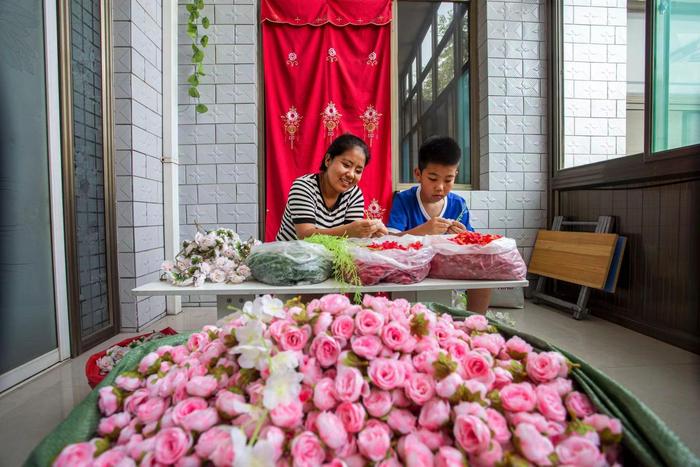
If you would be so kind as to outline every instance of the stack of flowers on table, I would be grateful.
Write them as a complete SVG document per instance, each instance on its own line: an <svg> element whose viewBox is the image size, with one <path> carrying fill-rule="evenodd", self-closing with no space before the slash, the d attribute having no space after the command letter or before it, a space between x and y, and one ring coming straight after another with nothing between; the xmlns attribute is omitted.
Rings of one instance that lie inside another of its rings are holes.
<svg viewBox="0 0 700 467"><path fill-rule="evenodd" d="M207 232L197 232L193 240L182 242L182 249L173 261L165 261L162 266L162 278L175 285L184 286L193 285L200 288L207 280L216 283L228 283L237 284L246 280L250 275L250 269L245 265L245 261L252 247L260 242L252 238L246 241L242 241L237 233L230 229L220 228Z"/></svg>
<svg viewBox="0 0 700 467"><path fill-rule="evenodd" d="M286 303L266 296L249 303L218 326L206 326L182 345L161 347L144 357L135 369L117 376L114 385L99 388L99 408L102 415L94 439L64 447L53 465L165 465L194 466L210 463L216 466L401 466L519 465L562 465L601 466L615 464L621 437L621 422L597 412L586 396L572 387L567 360L557 352L536 352L518 336L506 340L480 315L456 323L449 315L438 315L421 304L411 306L407 301L365 296L362 305L352 305L344 295L328 295L304 305L297 300Z"/></svg>
<svg viewBox="0 0 700 467"><path fill-rule="evenodd" d="M456 235L436 236L426 236L426 242L436 251L431 263L430 277L442 279L467 280L521 280L526 278L527 268L514 239L503 237L499 235L483 234L476 232L466 231Z"/></svg>
<svg viewBox="0 0 700 467"><path fill-rule="evenodd" d="M428 275L434 254L433 248L423 242L423 238L407 235L399 237L390 235L373 239L352 241L349 251L353 258L362 285L372 285L382 282L405 284L417 283L425 279Z"/></svg>

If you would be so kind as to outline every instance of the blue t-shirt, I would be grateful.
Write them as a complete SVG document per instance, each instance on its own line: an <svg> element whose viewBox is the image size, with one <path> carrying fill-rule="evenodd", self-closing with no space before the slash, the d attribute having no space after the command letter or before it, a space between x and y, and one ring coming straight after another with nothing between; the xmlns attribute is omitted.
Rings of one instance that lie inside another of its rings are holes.
<svg viewBox="0 0 700 467"><path fill-rule="evenodd" d="M422 204L420 197L420 185L398 193L394 197L387 227L390 232L395 233L403 232L419 226L430 220L430 218ZM466 201L460 196L450 192L447 196L445 203L439 217L446 219L456 220L464 210L464 212L460 220L470 232L474 230L469 222L469 213L466 207Z"/></svg>

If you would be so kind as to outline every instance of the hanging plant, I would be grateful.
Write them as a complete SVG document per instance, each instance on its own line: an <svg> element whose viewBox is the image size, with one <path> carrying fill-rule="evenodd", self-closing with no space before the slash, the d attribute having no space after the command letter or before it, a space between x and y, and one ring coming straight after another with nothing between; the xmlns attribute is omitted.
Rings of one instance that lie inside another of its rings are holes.
<svg viewBox="0 0 700 467"><path fill-rule="evenodd" d="M205 16L200 15L204 7L204 0L194 0L186 5L186 9L189 13L187 28L187 34L192 40L192 63L194 66L194 70L187 80L190 86L188 93L190 97L197 99L197 103L195 108L198 113L205 113L209 110L206 105L200 102L200 93L198 87L200 83L200 78L205 75L203 70L204 50L208 44L209 37L205 34L200 37L199 30L199 25L204 29L208 29L210 25L210 20Z"/></svg>

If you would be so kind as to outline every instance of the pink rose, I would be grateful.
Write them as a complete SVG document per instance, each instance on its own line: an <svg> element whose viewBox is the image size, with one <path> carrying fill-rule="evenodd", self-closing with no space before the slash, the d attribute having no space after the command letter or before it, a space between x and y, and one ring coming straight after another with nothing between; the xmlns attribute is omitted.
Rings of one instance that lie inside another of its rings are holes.
<svg viewBox="0 0 700 467"><path fill-rule="evenodd" d="M133 372L129 372L124 374L119 375L115 380L115 385L120 388L128 392L132 392L140 388L142 383L142 379L138 373Z"/></svg>
<svg viewBox="0 0 700 467"><path fill-rule="evenodd" d="M63 448L53 464L54 467L88 467L92 465L94 453L95 453L95 446L89 442L81 442L83 443L70 444Z"/></svg>
<svg viewBox="0 0 700 467"><path fill-rule="evenodd" d="M136 416L145 424L158 421L165 411L168 404L163 398L153 397L155 398L150 398L138 406L136 412Z"/></svg>
<svg viewBox="0 0 700 467"><path fill-rule="evenodd" d="M138 389L124 400L124 410L132 415L136 415L136 411L139 405L146 401L148 398L148 391L145 389Z"/></svg>
<svg viewBox="0 0 700 467"><path fill-rule="evenodd" d="M411 337L410 330L405 326L395 321L393 321L384 326L381 333L382 340L388 348L397 351L403 350Z"/></svg>
<svg viewBox="0 0 700 467"><path fill-rule="evenodd" d="M199 436L195 449L196 454L203 459L210 459L210 457L219 446L226 445L231 446L231 435L229 429L222 426L218 426L210 429L204 432Z"/></svg>
<svg viewBox="0 0 700 467"><path fill-rule="evenodd" d="M433 431L422 428L412 433L417 436L421 442L427 446L431 451L437 450L439 447L452 444L451 439L442 431Z"/></svg>
<svg viewBox="0 0 700 467"><path fill-rule="evenodd" d="M572 415L578 418L584 418L596 412L589 398L585 394L575 391L568 394L565 401L567 408Z"/></svg>
<svg viewBox="0 0 700 467"><path fill-rule="evenodd" d="M245 401L244 397L240 394L236 394L228 390L220 390L217 394L215 402L215 406L221 416L227 419L232 418L240 414L236 407L240 407Z"/></svg>
<svg viewBox="0 0 700 467"><path fill-rule="evenodd" d="M423 405L435 395L435 382L432 377L424 373L413 372L406 380L404 387L406 395L414 402L419 405Z"/></svg>
<svg viewBox="0 0 700 467"><path fill-rule="evenodd" d="M202 461L198 456L194 455L188 455L190 456L185 456L179 459L175 465L175 467L201 467Z"/></svg>
<svg viewBox="0 0 700 467"><path fill-rule="evenodd" d="M316 358L304 355L299 370L302 374L304 378L303 381L304 383L312 386L318 383L318 382L322 377L322 370Z"/></svg>
<svg viewBox="0 0 700 467"><path fill-rule="evenodd" d="M355 315L355 326L361 335L378 335L381 331L384 321L384 316L371 310L363 309Z"/></svg>
<svg viewBox="0 0 700 467"><path fill-rule="evenodd" d="M372 461L377 462L383 459L390 447L391 440L390 435L384 427L377 425L367 427L358 434L357 443L360 453Z"/></svg>
<svg viewBox="0 0 700 467"><path fill-rule="evenodd" d="M343 446L348 440L348 436L343 424L339 417L332 413L328 412L321 412L316 419L316 425L320 437L324 443L332 449L337 449Z"/></svg>
<svg viewBox="0 0 700 467"><path fill-rule="evenodd" d="M439 396L443 398L450 398L455 392L463 383L464 381L461 376L457 373L453 372L446 377L439 381L436 385L436 391Z"/></svg>
<svg viewBox="0 0 700 467"><path fill-rule="evenodd" d="M158 361L160 357L156 352L151 352L144 356L140 362L137 368L139 372L145 375Z"/></svg>
<svg viewBox="0 0 700 467"><path fill-rule="evenodd" d="M321 410L328 410L332 408L337 404L337 400L335 396L335 381L329 378L322 378L316 385L314 389L313 401L315 406Z"/></svg>
<svg viewBox="0 0 700 467"><path fill-rule="evenodd" d="M196 411L206 409L208 406L207 402L203 399L198 397L190 397L178 403L174 408L172 415L173 424L181 425L186 416Z"/></svg>
<svg viewBox="0 0 700 467"><path fill-rule="evenodd" d="M345 339L346 341L352 337L354 330L355 325L353 318L347 315L342 315L335 318L330 327L331 333L334 337L341 338Z"/></svg>
<svg viewBox="0 0 700 467"><path fill-rule="evenodd" d="M458 415L454 423L453 433L458 444L469 454L476 454L487 450L491 441L491 434L488 426L479 418L473 415Z"/></svg>
<svg viewBox="0 0 700 467"><path fill-rule="evenodd" d="M319 302L319 306L322 312L327 312L331 314L331 315L335 315L341 312L351 306L350 301L345 295L337 294L329 294L320 298Z"/></svg>
<svg viewBox="0 0 700 467"><path fill-rule="evenodd" d="M509 414L508 417L509 422L513 425L518 425L524 423L526 423L534 426L538 431L543 433L547 431L548 426L549 422L541 414L537 413L520 412L518 413Z"/></svg>
<svg viewBox="0 0 700 467"><path fill-rule="evenodd" d="M373 384L382 389L389 390L403 386L405 378L405 368L403 364L396 360L385 358L378 358L370 362L368 373Z"/></svg>
<svg viewBox="0 0 700 467"><path fill-rule="evenodd" d="M200 433L205 431L217 424L219 422L219 418L215 408L207 408L201 410L195 411L185 416L181 423L182 427L189 431L194 431Z"/></svg>
<svg viewBox="0 0 700 467"><path fill-rule="evenodd" d="M561 377L557 377L552 381L544 384L551 387L558 393L560 397L564 398L568 394L573 391L572 381L569 379Z"/></svg>
<svg viewBox="0 0 700 467"><path fill-rule="evenodd" d="M504 368L496 367L493 371L495 378L492 388L500 390L505 386L513 381L513 374Z"/></svg>
<svg viewBox="0 0 700 467"><path fill-rule="evenodd" d="M111 386L106 386L99 389L99 395L98 406L100 410L103 415L108 416L114 414L118 410L120 403L119 399L117 396L117 390Z"/></svg>
<svg viewBox="0 0 700 467"><path fill-rule="evenodd" d="M562 422L566 420L566 410L559 395L554 388L544 385L536 387L537 405L538 410L548 419L554 421Z"/></svg>
<svg viewBox="0 0 700 467"><path fill-rule="evenodd" d="M548 457L555 451L550 440L541 434L533 425L526 423L520 423L515 429L514 434L518 441L519 446L522 453L528 460L538 465L549 466L551 462Z"/></svg>
<svg viewBox="0 0 700 467"><path fill-rule="evenodd" d="M280 347L284 350L300 351L303 350L310 336L311 330L309 326L304 326L300 328L293 326L288 326L281 335L279 343Z"/></svg>
<svg viewBox="0 0 700 467"><path fill-rule="evenodd" d="M506 419L504 417L500 412L491 408L486 408L486 421L493 434L493 439L499 443L504 444L510 440L511 436Z"/></svg>
<svg viewBox="0 0 700 467"><path fill-rule="evenodd" d="M337 458L334 458L329 462L322 465L322 467L347 467L347 463L342 460L336 457Z"/></svg>
<svg viewBox="0 0 700 467"><path fill-rule="evenodd" d="M527 355L526 370L529 377L534 381L540 383L545 383L554 379L558 376L561 368L562 358L557 352L543 352L539 354L532 352Z"/></svg>
<svg viewBox="0 0 700 467"><path fill-rule="evenodd" d="M395 407L404 408L410 407L412 405L412 401L407 397L405 392L403 388L396 388L391 391L392 398L392 402Z"/></svg>
<svg viewBox="0 0 700 467"><path fill-rule="evenodd" d="M155 460L163 464L173 464L187 453L192 444L192 438L180 428L167 428L160 431L155 437L155 444L154 446Z"/></svg>
<svg viewBox="0 0 700 467"><path fill-rule="evenodd" d="M472 351L467 354L461 361L465 375L465 379L475 380L485 385L487 388L491 386L495 380L495 375L491 369L491 362L480 353Z"/></svg>
<svg viewBox="0 0 700 467"><path fill-rule="evenodd" d="M331 314L327 312L323 312L316 316L313 325L313 334L317 335L324 333L328 330L330 326L333 321L333 318Z"/></svg>
<svg viewBox="0 0 700 467"><path fill-rule="evenodd" d="M339 401L352 402L358 400L363 390L363 387L366 383L358 369L350 367L340 366L335 381L335 396Z"/></svg>
<svg viewBox="0 0 700 467"><path fill-rule="evenodd" d="M363 397L363 403L368 413L373 417L380 418L386 415L392 409L392 398L391 393L382 390L372 389L369 395Z"/></svg>
<svg viewBox="0 0 700 467"><path fill-rule="evenodd" d="M108 436L114 438L116 438L121 430L129 424L131 420L131 416L125 412L120 412L100 420L98 426L98 433L102 436Z"/></svg>
<svg viewBox="0 0 700 467"><path fill-rule="evenodd" d="M416 430L416 417L411 412L407 410L394 408L390 413L387 422L392 429L403 434L407 434Z"/></svg>
<svg viewBox="0 0 700 467"><path fill-rule="evenodd" d="M407 467L432 467L434 464L434 459L431 450L423 443L422 443L417 435L413 434L404 437L400 439L397 448L404 462Z"/></svg>
<svg viewBox="0 0 700 467"><path fill-rule="evenodd" d="M447 401L440 399L432 399L422 406L421 409L418 423L423 427L430 430L437 430L449 421L451 409L450 405Z"/></svg>
<svg viewBox="0 0 700 467"><path fill-rule="evenodd" d="M175 364L179 364L186 359L190 352L189 352L188 348L184 345L179 345L174 347L168 352L172 359Z"/></svg>
<svg viewBox="0 0 700 467"><path fill-rule="evenodd" d="M465 327L471 331L484 331L488 328L489 324L487 318L482 315L476 314L468 317L464 319L463 323Z"/></svg>
<svg viewBox="0 0 700 467"><path fill-rule="evenodd" d="M437 359L439 355L439 350L431 348L430 349L424 350L414 355L412 359L414 368L418 371L429 374L434 374L434 369L433 364Z"/></svg>
<svg viewBox="0 0 700 467"><path fill-rule="evenodd" d="M191 352L200 351L203 349L206 344L210 341L209 336L206 332L197 332L199 333L194 333L189 336L187 343L187 347Z"/></svg>
<svg viewBox="0 0 700 467"><path fill-rule="evenodd" d="M342 402L336 409L336 414L341 421L345 429L349 433L357 433L363 428L366 417L366 413L365 409L361 403Z"/></svg>
<svg viewBox="0 0 700 467"><path fill-rule="evenodd" d="M616 436L622 434L622 427L621 423L618 419L609 417L602 414L595 414L587 416L583 420L584 423L593 427L598 432L603 432L607 429L610 433L610 435Z"/></svg>
<svg viewBox="0 0 700 467"><path fill-rule="evenodd" d="M517 336L513 336L505 342L505 350L509 357L514 359L519 360L523 359L526 355L533 351L533 347L521 338Z"/></svg>
<svg viewBox="0 0 700 467"><path fill-rule="evenodd" d="M533 410L537 402L537 398L534 389L530 383L525 382L523 383L511 383L502 388L500 394L500 400L504 409L513 412L528 412Z"/></svg>
<svg viewBox="0 0 700 467"><path fill-rule="evenodd" d="M309 467L321 465L325 457L325 452L316 435L309 431L305 431L295 437L291 443L291 453L294 467Z"/></svg>
<svg viewBox="0 0 700 467"><path fill-rule="evenodd" d="M359 356L368 360L374 360L383 348L382 342L379 337L372 335L363 336L353 337L351 341L351 345L353 352Z"/></svg>
<svg viewBox="0 0 700 467"><path fill-rule="evenodd" d="M502 445L496 442L491 442L488 449L470 457L470 466L479 467L490 467L499 464L503 458L503 450Z"/></svg>
<svg viewBox="0 0 700 467"><path fill-rule="evenodd" d="M128 456L124 449L120 448L112 448L99 455L94 461L92 465L94 467L111 467L115 466L122 467L135 467L136 465L135 461Z"/></svg>
<svg viewBox="0 0 700 467"><path fill-rule="evenodd" d="M441 446L434 458L435 467L463 467L465 464L465 459L461 452L457 449L453 447L449 446Z"/></svg>
<svg viewBox="0 0 700 467"><path fill-rule="evenodd" d="M316 336L312 342L310 349L311 354L315 356L322 368L329 367L336 363L341 350L341 347L337 340L326 334L323 334Z"/></svg>
<svg viewBox="0 0 700 467"><path fill-rule="evenodd" d="M505 344L505 340L501 334L495 333L493 334L483 334L472 337L471 342L472 348L483 348L487 350L490 354L495 356L498 355Z"/></svg>
<svg viewBox="0 0 700 467"><path fill-rule="evenodd" d="M295 428L301 425L303 417L303 406L298 400L294 400L287 404L280 404L278 405L270 411L270 417L273 424L281 428Z"/></svg>
<svg viewBox="0 0 700 467"><path fill-rule="evenodd" d="M597 446L589 440L583 437L573 435L557 445L555 450L561 464L566 465L573 465L583 467L602 467L607 465L604 454L600 452Z"/></svg>
<svg viewBox="0 0 700 467"><path fill-rule="evenodd" d="M487 419L485 408L479 404L475 402L462 402L453 407L455 417L462 415L474 415L483 420Z"/></svg>
<svg viewBox="0 0 700 467"><path fill-rule="evenodd" d="M286 437L284 431L275 426L269 425L261 430L260 435L260 439L268 442L273 449L274 453L273 455L275 460L278 460L283 454L286 442Z"/></svg>
<svg viewBox="0 0 700 467"><path fill-rule="evenodd" d="M194 376L187 382L186 387L187 392L192 396L194 396L206 398L213 394L218 388L218 382L214 376L206 375L208 376Z"/></svg>

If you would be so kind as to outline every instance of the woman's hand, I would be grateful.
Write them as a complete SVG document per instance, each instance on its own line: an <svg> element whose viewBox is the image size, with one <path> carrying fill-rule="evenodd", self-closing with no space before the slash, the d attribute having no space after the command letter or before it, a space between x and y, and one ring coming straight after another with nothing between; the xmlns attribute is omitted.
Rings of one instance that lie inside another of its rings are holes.
<svg viewBox="0 0 700 467"><path fill-rule="evenodd" d="M448 227L447 233L454 234L458 234L467 230L465 226L461 223L458 221L454 220L449 228Z"/></svg>
<svg viewBox="0 0 700 467"><path fill-rule="evenodd" d="M346 233L348 237L365 238L373 236L379 229L379 227L376 220L364 219L360 219L355 221L354 221L346 226ZM386 230L380 220L379 224Z"/></svg>

